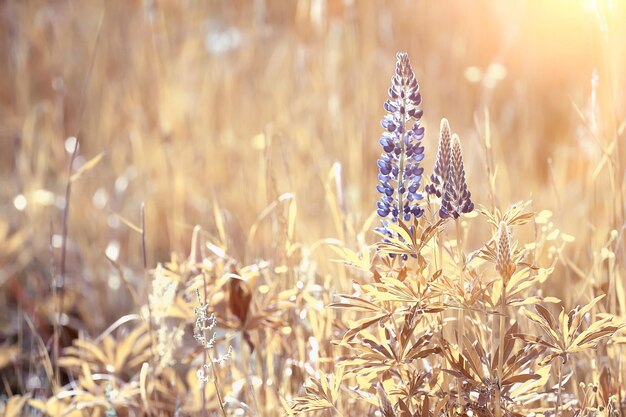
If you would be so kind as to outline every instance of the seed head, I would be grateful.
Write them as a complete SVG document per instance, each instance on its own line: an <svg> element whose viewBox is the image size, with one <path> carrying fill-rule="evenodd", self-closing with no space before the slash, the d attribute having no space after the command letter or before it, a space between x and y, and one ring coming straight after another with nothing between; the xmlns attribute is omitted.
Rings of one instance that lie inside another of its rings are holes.
<svg viewBox="0 0 626 417"><path fill-rule="evenodd" d="M471 194L467 188L466 182L460 141L458 135L454 134L451 140L451 149L450 162L448 168L448 176L445 183L441 207L439 214L441 218L445 218L452 217L456 219L463 213L469 213L474 209L474 205L471 200Z"/></svg>
<svg viewBox="0 0 626 417"><path fill-rule="evenodd" d="M447 119L443 118L440 125L440 132L437 155L433 173L431 175L431 184L425 187L426 192L432 195L435 195L440 198L442 197L444 191L444 187L448 177L451 151L451 136L449 124Z"/></svg>

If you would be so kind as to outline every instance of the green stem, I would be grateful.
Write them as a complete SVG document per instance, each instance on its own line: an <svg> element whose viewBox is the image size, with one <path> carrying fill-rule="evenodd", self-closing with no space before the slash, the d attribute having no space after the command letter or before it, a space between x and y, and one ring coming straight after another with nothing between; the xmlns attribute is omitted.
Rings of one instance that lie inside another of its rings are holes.
<svg viewBox="0 0 626 417"><path fill-rule="evenodd" d="M398 187L397 191L398 195L398 223L403 222L404 212L404 204L403 193L399 191L404 187L404 175L405 153L406 152L405 145L405 140L406 132L405 132L401 134L400 133L399 137L401 149L399 163L399 167L397 179ZM402 115L402 121L401 126L404 130L406 123L406 111ZM399 258L399 263L400 269L402 269L403 263L402 255Z"/></svg>
<svg viewBox="0 0 626 417"><path fill-rule="evenodd" d="M400 135L400 139L401 151L400 155L398 176L397 180L398 184L398 203L399 207L398 220L403 219L403 193L400 192L404 185L404 175L405 151L405 140L406 132ZM404 112L402 115L402 123L401 125L404 130L406 123L406 116Z"/></svg>
<svg viewBox="0 0 626 417"><path fill-rule="evenodd" d="M504 352L505 337L506 297L506 280L503 279L499 313L500 313L499 322L499 338L498 361L498 366L497 370L498 376L498 382L496 390L496 402L495 406L496 416L499 417L502 415L501 408L501 392L503 376Z"/></svg>
<svg viewBox="0 0 626 417"><path fill-rule="evenodd" d="M461 295L464 301L465 293L464 264L464 260L462 248L462 231L460 218L455 219L456 231L457 244L458 258L458 264L459 282L461 289ZM463 303L462 301L458 313L458 330L457 341L459 348L459 355L463 352L464 327L465 321ZM462 383L461 378L457 379L459 400L460 404L463 405L464 401L462 393Z"/></svg>
<svg viewBox="0 0 626 417"><path fill-rule="evenodd" d="M438 257L439 263L438 268L443 271L444 266L443 257L443 240L442 236L438 234L436 240L437 238L437 243ZM441 322L441 334L445 339L445 322L446 314L445 309L439 313ZM448 373L443 373L443 383L447 390L449 389L450 377ZM443 304L445 300L443 295L439 297L439 302ZM445 356L443 358L444 366L448 366L448 361Z"/></svg>
<svg viewBox="0 0 626 417"><path fill-rule="evenodd" d="M555 417L559 417L560 409L562 401L562 370L564 363L562 358L559 358L561 361L559 366L558 367L557 376L558 380L557 401L555 409Z"/></svg>
<svg viewBox="0 0 626 417"><path fill-rule="evenodd" d="M209 359L213 376L212 380L214 384L220 407L221 410L224 417L228 417L227 416L224 406L224 403L219 390L218 376L215 367L213 360L210 354L208 355Z"/></svg>

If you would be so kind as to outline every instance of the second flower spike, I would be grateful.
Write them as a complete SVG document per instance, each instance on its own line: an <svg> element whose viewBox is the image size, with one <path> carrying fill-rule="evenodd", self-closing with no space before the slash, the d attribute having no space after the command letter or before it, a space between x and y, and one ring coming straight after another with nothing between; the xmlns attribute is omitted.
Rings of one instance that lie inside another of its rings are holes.
<svg viewBox="0 0 626 417"><path fill-rule="evenodd" d="M454 134L451 140L451 150L448 168L448 175L444 185L441 207L439 214L441 218L445 218L452 217L456 219L463 213L468 213L474 210L474 205L471 199L471 194L468 189L465 178L465 174L460 141L458 135Z"/></svg>

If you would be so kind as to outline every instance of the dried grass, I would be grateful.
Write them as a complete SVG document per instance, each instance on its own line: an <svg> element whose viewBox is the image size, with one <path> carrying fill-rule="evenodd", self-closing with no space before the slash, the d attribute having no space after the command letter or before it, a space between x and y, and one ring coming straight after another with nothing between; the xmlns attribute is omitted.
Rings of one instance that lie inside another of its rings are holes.
<svg viewBox="0 0 626 417"><path fill-rule="evenodd" d="M474 416L620 416L626 409L626 371L623 367L626 307L624 230L626 217L625 131L626 5L613 1L522 1L509 6L495 0L479 0L470 7L461 3L312 1L276 2L56 2L7 0L0 5L0 121L2 196L0 227L0 389L8 398L0 404L0 415L97 416L293 415ZM440 198L429 196L419 221L389 223L392 236L375 234L376 162L383 102L397 49L408 51L424 100L425 152L422 190L435 166L440 120L463 140L464 178L477 209L454 220L440 220ZM203 315L201 345L193 338L198 310Z"/></svg>

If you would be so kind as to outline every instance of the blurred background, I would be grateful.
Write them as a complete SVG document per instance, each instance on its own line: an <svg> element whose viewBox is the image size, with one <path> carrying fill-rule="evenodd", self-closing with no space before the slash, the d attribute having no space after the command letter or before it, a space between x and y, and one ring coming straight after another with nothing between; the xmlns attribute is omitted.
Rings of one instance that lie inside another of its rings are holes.
<svg viewBox="0 0 626 417"><path fill-rule="evenodd" d="M75 138L80 144L75 160L67 221L66 300L83 327L95 335L133 306L124 284L145 293L139 228L141 207L145 203L145 232L148 268L169 259L172 252L188 255L193 225L200 224L209 237L243 262L274 258L275 240L265 207L287 211L290 201L297 201L296 238L305 248L326 237L350 243L350 234L341 229L327 197L332 186L343 221L361 228L374 211L380 121L398 50L408 52L422 90L427 174L434 163L440 119L445 116L462 139L468 182L477 205L505 208L515 201L532 199L534 210L550 210L555 226L576 239L565 252L568 257L554 279L556 296L588 277L594 285L603 285L602 262L621 250L624 216L624 156L626 47L626 2L605 0L437 1L277 0L231 1L71 1L5 0L0 3L0 283L2 339L14 334L14 310L50 315L53 278L59 274L66 190ZM320 251L314 255L321 268L329 264L330 252ZM478 248L483 242L473 236L467 246Z"/></svg>

